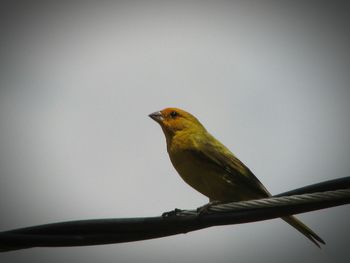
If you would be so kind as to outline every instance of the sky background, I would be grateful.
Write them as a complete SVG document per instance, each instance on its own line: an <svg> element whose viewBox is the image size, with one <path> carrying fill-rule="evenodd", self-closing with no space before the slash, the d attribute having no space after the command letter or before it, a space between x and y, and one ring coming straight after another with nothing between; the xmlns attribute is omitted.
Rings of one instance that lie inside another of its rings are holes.
<svg viewBox="0 0 350 263"><path fill-rule="evenodd" d="M349 175L350 135L350 104L349 8L332 1L333 6L317 0L311 5L282 1L119 1L91 4L71 1L72 3L5 5L1 6L0 79L0 231L39 224L83 219L155 216L175 208L195 208L207 202L206 198L185 184L171 165L166 152L165 139L159 126L147 117L149 113L171 106L183 108L197 116L209 131L233 151L256 175L273 194L319 182ZM215 227L182 235L132 243L70 248L37 248L0 254L1 262L225 262L346 262L349 257L349 206L343 206L304 214L298 216L326 241L327 245L321 250L280 219L239 225Z"/></svg>

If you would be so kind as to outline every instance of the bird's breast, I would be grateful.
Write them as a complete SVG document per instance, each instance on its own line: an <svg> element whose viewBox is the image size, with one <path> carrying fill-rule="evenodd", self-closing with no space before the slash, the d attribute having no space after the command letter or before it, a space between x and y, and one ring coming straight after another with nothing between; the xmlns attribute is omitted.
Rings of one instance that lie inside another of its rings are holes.
<svg viewBox="0 0 350 263"><path fill-rule="evenodd" d="M195 156L192 151L184 150L173 152L169 152L170 159L174 167L183 180L192 187L207 197L212 200L225 201L231 201L242 200L242 194L237 186L232 181L230 182L225 179L225 173L219 168L211 163L205 162L201 159Z"/></svg>

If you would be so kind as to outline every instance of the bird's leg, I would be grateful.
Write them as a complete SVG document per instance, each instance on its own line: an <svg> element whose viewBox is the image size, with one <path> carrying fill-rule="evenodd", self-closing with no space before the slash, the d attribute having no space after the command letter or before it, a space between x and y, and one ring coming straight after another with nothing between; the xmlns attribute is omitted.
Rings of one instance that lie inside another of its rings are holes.
<svg viewBox="0 0 350 263"><path fill-rule="evenodd" d="M177 216L177 213L179 213L183 211L183 210L176 208L175 209L167 212L164 212L162 215L163 218L175 216Z"/></svg>
<svg viewBox="0 0 350 263"><path fill-rule="evenodd" d="M209 203L206 204L197 208L197 212L199 216L205 214L209 213L210 212L209 210L211 206L223 203L225 202L214 200L210 200Z"/></svg>

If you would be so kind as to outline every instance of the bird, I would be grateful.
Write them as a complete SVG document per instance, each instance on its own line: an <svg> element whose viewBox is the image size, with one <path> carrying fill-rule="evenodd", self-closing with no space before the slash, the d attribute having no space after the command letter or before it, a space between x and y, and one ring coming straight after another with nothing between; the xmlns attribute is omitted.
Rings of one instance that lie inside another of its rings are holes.
<svg viewBox="0 0 350 263"><path fill-rule="evenodd" d="M161 126L166 139L167 151L171 162L177 172L184 181L197 191L209 198L209 204L217 202L221 203L251 200L271 197L270 193L266 188L246 165L242 162L225 146L212 135L207 130L195 116L181 109L170 107L152 113L148 115ZM316 234L316 233L294 216L287 216L281 218L301 233L319 247L326 242Z"/></svg>

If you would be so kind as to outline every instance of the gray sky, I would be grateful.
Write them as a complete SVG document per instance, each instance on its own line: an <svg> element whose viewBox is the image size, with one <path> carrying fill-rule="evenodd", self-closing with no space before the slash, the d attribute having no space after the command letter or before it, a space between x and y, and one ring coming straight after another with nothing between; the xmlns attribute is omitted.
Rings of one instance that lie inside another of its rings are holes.
<svg viewBox="0 0 350 263"><path fill-rule="evenodd" d="M156 2L117 1L111 4L32 5L3 9L0 73L0 153L1 175L0 192L1 230L46 223L80 219L146 216L154 216L175 208L195 208L207 202L206 198L185 184L173 169L167 156L164 136L160 128L147 115L168 106L180 107L196 115L206 127L241 159L274 194L311 184L348 175L350 146L349 65L349 24L346 17L348 13L344 7L319 4L312 6L276 4L272 2L261 3L188 1ZM349 207L343 206L298 216L326 241L327 245L321 250L281 220L211 228L183 235L132 243L76 248L37 248L0 255L0 262L233 262L297 262L303 260L310 262L348 262Z"/></svg>

